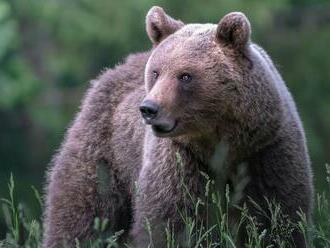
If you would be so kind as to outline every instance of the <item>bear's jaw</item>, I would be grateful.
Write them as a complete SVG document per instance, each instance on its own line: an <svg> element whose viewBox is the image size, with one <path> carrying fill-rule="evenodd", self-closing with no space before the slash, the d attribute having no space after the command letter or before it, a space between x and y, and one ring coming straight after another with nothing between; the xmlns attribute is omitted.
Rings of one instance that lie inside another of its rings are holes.
<svg viewBox="0 0 330 248"><path fill-rule="evenodd" d="M168 124L170 123L165 123L155 124L151 125L152 130L154 135L158 137L170 137L175 135L174 133L177 126L177 121L172 122L174 123Z"/></svg>

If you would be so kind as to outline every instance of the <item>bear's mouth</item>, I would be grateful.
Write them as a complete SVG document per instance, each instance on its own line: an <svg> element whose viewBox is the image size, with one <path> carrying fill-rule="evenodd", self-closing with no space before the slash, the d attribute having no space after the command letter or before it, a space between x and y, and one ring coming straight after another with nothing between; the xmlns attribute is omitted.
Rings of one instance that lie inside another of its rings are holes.
<svg viewBox="0 0 330 248"><path fill-rule="evenodd" d="M177 121L176 121L171 125L167 123L161 124L156 124L152 125L152 129L155 134L165 135L170 133L173 132L177 125Z"/></svg>

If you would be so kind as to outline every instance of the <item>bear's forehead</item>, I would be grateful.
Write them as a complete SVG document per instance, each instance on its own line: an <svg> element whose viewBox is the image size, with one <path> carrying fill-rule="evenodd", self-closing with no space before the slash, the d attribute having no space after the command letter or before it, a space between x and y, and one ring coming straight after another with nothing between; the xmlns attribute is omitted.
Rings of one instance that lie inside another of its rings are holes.
<svg viewBox="0 0 330 248"><path fill-rule="evenodd" d="M176 32L174 35L175 36L185 37L196 38L203 37L205 38L214 35L217 25L213 24L187 24Z"/></svg>
<svg viewBox="0 0 330 248"><path fill-rule="evenodd" d="M165 39L155 50L152 57L156 56L158 61L160 58L161 60L177 58L196 59L202 59L202 57L209 57L211 52L212 54L215 50L215 46L217 51L219 47L215 41L215 37L216 25L212 24L188 24L183 27L179 30Z"/></svg>
<svg viewBox="0 0 330 248"><path fill-rule="evenodd" d="M192 49L199 49L203 47L209 47L214 45L215 36L216 28L217 26L213 24L188 24L183 27L173 34L168 38L168 44L176 45L177 47Z"/></svg>

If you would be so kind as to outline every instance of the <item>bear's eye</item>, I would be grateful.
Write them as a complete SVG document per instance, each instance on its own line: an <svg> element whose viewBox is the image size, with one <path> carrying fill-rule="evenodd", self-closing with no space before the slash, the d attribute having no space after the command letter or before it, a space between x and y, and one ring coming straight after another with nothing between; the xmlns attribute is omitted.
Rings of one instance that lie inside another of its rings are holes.
<svg viewBox="0 0 330 248"><path fill-rule="evenodd" d="M156 71L152 71L152 75L154 80L155 80L159 77L159 73Z"/></svg>
<svg viewBox="0 0 330 248"><path fill-rule="evenodd" d="M191 75L187 73L185 73L181 74L178 78L181 82L187 83L191 81L192 80L192 76Z"/></svg>

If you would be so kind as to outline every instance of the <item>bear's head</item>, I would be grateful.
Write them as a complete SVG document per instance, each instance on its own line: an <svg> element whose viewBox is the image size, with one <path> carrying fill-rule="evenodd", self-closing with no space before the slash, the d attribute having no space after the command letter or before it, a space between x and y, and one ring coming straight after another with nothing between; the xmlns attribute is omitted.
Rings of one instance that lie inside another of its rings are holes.
<svg viewBox="0 0 330 248"><path fill-rule="evenodd" d="M180 21L174 19L167 15L161 7L153 7L148 13L146 19L146 27L148 35L154 46L145 70L145 78L146 96L140 106L140 110L146 123L152 126L153 133L160 137L175 137L184 135L193 136L212 135L216 132L225 132L229 126L244 129L244 123L253 119L263 110L263 105L274 100L273 92L269 86L260 86L267 80L261 64L251 52L252 48L250 40L251 29L250 24L245 15L239 12L233 12L223 17L218 24L191 24L185 25ZM265 94L269 96L267 102L261 99L255 94ZM258 123L250 124L256 127ZM256 62L257 68L253 68Z"/></svg>

